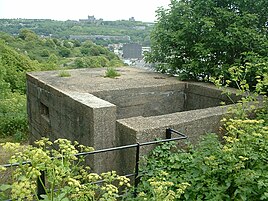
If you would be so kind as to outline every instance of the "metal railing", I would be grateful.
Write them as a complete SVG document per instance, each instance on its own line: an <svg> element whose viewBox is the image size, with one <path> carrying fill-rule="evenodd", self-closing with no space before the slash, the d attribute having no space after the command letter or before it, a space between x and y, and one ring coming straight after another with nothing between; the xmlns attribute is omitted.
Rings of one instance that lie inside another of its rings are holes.
<svg viewBox="0 0 268 201"><path fill-rule="evenodd" d="M188 138L186 135L180 132L170 128L169 128L167 129L166 130L166 139L164 139L152 141L140 143L139 142L134 144L127 145L110 148L102 149L89 152L86 152L75 154L76 158L77 157L92 155L109 152L127 149L134 148L136 148L135 161L135 166L134 173L127 174L122 176L131 177L135 176L134 177L134 197L138 196L137 195L137 187L139 183L140 178L139 177L139 172L140 152L140 148L144 146L159 144L161 143L175 141L186 139ZM37 181L37 194L40 199L42 194L45 194L44 183L45 185L45 173L43 170L40 177ZM6 164L2 166L6 168L12 167L15 167L21 165L27 164L31 164L31 162L30 161L26 161L22 163ZM172 138L172 134L175 134L179 137L176 137ZM103 181L98 181L99 184Z"/></svg>

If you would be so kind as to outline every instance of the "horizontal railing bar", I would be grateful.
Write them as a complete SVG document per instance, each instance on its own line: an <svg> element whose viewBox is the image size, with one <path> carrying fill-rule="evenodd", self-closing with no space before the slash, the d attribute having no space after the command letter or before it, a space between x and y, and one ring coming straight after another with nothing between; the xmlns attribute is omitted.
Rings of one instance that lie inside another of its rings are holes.
<svg viewBox="0 0 268 201"><path fill-rule="evenodd" d="M170 128L166 129L167 136L166 134L167 139L157 140L148 142L140 143L138 142L134 144L127 145L116 147L103 149L89 152L86 152L80 153L73 155L78 157L80 156L84 156L113 151L116 151L125 149L137 147L136 154L136 162L135 173L124 175L126 177L130 177L134 176L135 178L135 186L136 188L139 181L140 180L136 177L141 173L145 173L144 171L140 172L138 167L139 161L139 150L141 146L145 146L150 145L157 144L165 142L175 141L185 139L189 138L188 137L182 133L173 129ZM2 166L6 168L9 167L18 166L22 165L31 164L31 161L26 161L21 163L6 164ZM171 137L171 136L172 132L180 136L182 137L172 138ZM103 182L105 180L98 180L98 181L91 183L94 184L98 184ZM51 157L52 160L57 159L64 157L64 156L60 157ZM40 194L39 187L37 187L39 195L43 193L41 192ZM135 189L134 192L134 196L135 196L137 192ZM45 180L42 181L45 183Z"/></svg>
<svg viewBox="0 0 268 201"><path fill-rule="evenodd" d="M24 161L26 162L19 163L5 164L0 166L7 168L12 167L16 167L22 165L31 164L31 161Z"/></svg>
<svg viewBox="0 0 268 201"><path fill-rule="evenodd" d="M90 155L94 154L107 152L112 151L116 151L124 149L132 148L137 147L137 144L133 144L129 145L126 145L117 147L109 148L98 150L93 151L89 152L86 152L75 154L75 156L79 156Z"/></svg>
<svg viewBox="0 0 268 201"><path fill-rule="evenodd" d="M133 148L139 146L144 146L149 145L156 144L164 142L174 141L188 138L186 137L178 137L180 138L175 138L159 140L155 141L140 143L141 144L136 143L136 144L127 145L111 148L104 149L88 152L86 152L75 154L75 156L79 156L90 155L101 153L113 151L116 151L124 149Z"/></svg>
<svg viewBox="0 0 268 201"><path fill-rule="evenodd" d="M165 139L161 140L148 142L142 143L140 143L140 146L144 146L149 145L156 144L164 142L176 141L179 140L185 139L188 137L179 137L177 138Z"/></svg>
<svg viewBox="0 0 268 201"><path fill-rule="evenodd" d="M182 136L182 137L167 139L165 139L153 141L141 143L132 144L128 145L121 146L110 148L109 148L98 150L93 151L89 152L84 152L73 155L77 157L83 156L92 155L100 153L104 153L112 151L117 151L125 149L133 148L139 146L145 146L150 145L157 144L165 142L175 141L189 138L187 136L179 132L172 129L168 129L171 131ZM26 161L22 163L19 163L7 164L1 165L6 168L11 167L15 167L20 165L31 164L31 162L30 161Z"/></svg>

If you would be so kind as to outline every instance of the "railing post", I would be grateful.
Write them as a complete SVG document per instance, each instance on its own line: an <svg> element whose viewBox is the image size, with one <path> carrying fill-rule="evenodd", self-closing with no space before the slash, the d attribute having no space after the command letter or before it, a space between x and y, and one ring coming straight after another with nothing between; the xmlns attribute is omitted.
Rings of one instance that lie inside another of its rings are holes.
<svg viewBox="0 0 268 201"><path fill-rule="evenodd" d="M41 171L41 174L37 180L37 193L38 199L42 199L41 196L41 195L46 194L44 186L45 186L45 172L43 171Z"/></svg>
<svg viewBox="0 0 268 201"><path fill-rule="evenodd" d="M134 189L134 197L137 197L137 188L140 181L140 178L138 177L139 169L139 161L140 149L140 145L141 144L137 143L136 154L136 159L135 170L135 174Z"/></svg>
<svg viewBox="0 0 268 201"><path fill-rule="evenodd" d="M166 139L171 139L171 134L172 132L170 128L167 128L166 131Z"/></svg>

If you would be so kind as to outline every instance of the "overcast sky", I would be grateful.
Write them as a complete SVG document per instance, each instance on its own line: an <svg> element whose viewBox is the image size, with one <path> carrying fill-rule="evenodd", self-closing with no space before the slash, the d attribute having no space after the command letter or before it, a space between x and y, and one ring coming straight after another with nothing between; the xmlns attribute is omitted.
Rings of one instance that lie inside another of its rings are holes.
<svg viewBox="0 0 268 201"><path fill-rule="evenodd" d="M39 19L45 19L66 20L70 19L72 20L85 19L89 15L94 15L97 19L102 18L105 20L119 20L124 19L128 20L130 17L134 17L137 21L152 22L156 20L155 16L155 12L158 7L162 6L167 7L171 0L0 0L0 18L16 18Z"/></svg>

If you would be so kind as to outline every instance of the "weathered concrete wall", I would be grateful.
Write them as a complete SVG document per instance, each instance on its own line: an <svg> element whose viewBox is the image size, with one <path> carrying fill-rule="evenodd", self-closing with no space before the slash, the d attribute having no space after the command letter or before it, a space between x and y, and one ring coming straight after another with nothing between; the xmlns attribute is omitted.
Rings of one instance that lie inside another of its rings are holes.
<svg viewBox="0 0 268 201"><path fill-rule="evenodd" d="M170 114L158 116L148 117L136 117L124 119L117 120L117 132L121 139L120 143L133 144L139 142L139 143L157 140L155 139L159 138L165 139L165 133L167 128L172 128L181 132L187 135L192 143L196 143L200 138L203 134L212 132L214 133L218 133L220 126L220 121L223 115L225 115L229 106L222 107L215 107L203 109L181 112ZM129 149L121 152L121 159L119 162L121 167L125 167L119 170L124 173L130 172L134 170L135 164L135 149ZM145 154L149 152L153 147L146 147L141 150L141 154ZM175 134L171 137L177 137Z"/></svg>
<svg viewBox="0 0 268 201"><path fill-rule="evenodd" d="M75 92L65 92L59 91L50 86L45 84L30 76L27 77L27 92L28 112L30 128L31 133L30 138L31 143L36 140L42 137L47 137L52 140L60 138L65 138L74 141L76 140L82 144L94 147L96 149L106 148L115 146L115 132L116 110L116 106L108 102L98 98L91 94ZM110 154L104 154L101 156L91 158L92 163L91 167L99 172L106 171L109 166L113 164L114 156Z"/></svg>
<svg viewBox="0 0 268 201"><path fill-rule="evenodd" d="M117 119L127 118L131 117L140 116L152 116L165 114L182 111L184 110L185 98L185 92L184 94L185 84L183 83L177 83L179 84L166 85L150 87L146 87L132 88L124 90L119 90L101 91L93 93L96 96L107 101L112 103L117 106Z"/></svg>
<svg viewBox="0 0 268 201"><path fill-rule="evenodd" d="M205 108L214 107L221 105L221 102L225 102L227 104L231 104L241 98L238 97L234 94L235 90L228 90L231 92L228 97L222 90L220 90L211 84L194 82L188 82L190 83L185 83L185 92L186 96L185 105L184 111L199 109Z"/></svg>
<svg viewBox="0 0 268 201"><path fill-rule="evenodd" d="M221 116L225 113L225 109L217 106L223 101L230 103L228 98L219 90L211 85L200 83L178 81L175 77L171 77L153 72L130 68L120 68L121 76L117 79L104 78L105 69L97 69L70 70L71 77L65 78L59 77L55 71L27 74L27 86L28 112L31 136L31 142L44 136L54 140L58 138L66 138L70 140L76 140L85 145L94 147L96 150L141 142L149 141L165 136L165 129L171 127L188 135L191 141L197 140L199 136L207 132L216 132L219 127ZM123 152L100 154L90 158L91 165L96 172L101 172L114 169L126 173L133 168L135 157L135 149L130 149ZM150 149L141 149L144 154Z"/></svg>

